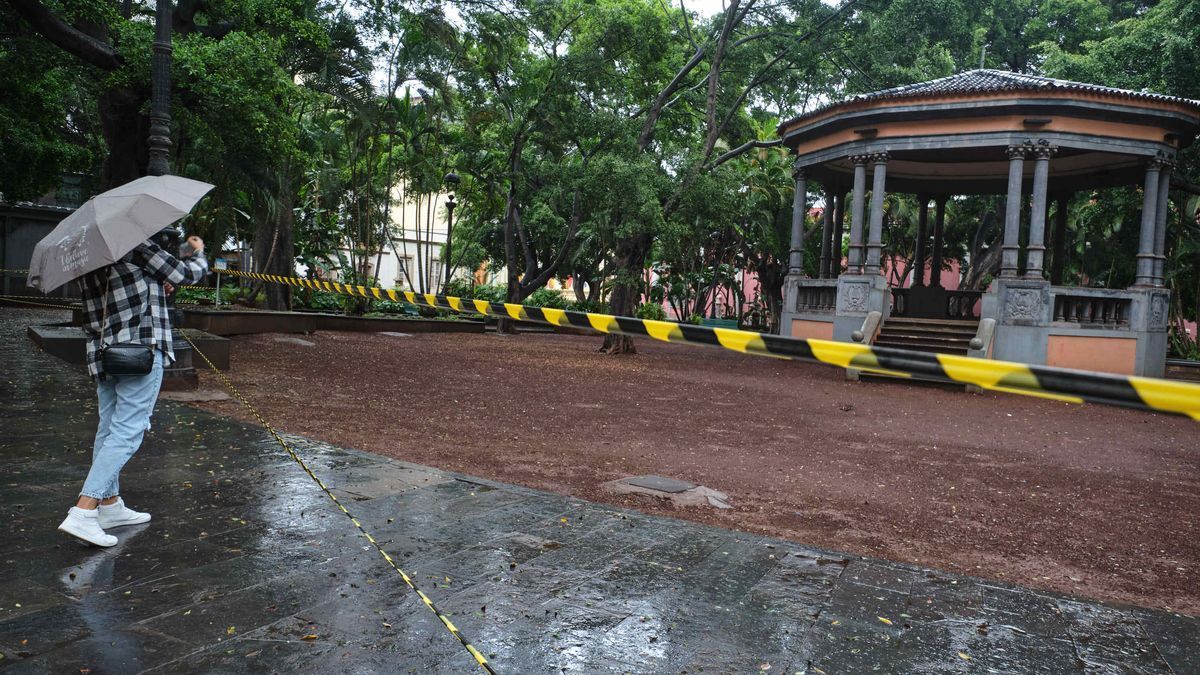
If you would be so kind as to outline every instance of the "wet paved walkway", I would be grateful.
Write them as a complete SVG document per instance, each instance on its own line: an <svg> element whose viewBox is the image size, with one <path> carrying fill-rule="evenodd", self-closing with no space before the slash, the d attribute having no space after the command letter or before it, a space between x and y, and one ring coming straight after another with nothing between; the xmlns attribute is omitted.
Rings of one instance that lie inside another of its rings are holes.
<svg viewBox="0 0 1200 675"><path fill-rule="evenodd" d="M760 672L773 673L950 672L1200 672L1200 620L1145 610L1116 608L898 564L844 556L771 539L625 511L552 494L461 476L294 437L296 448L374 535L503 673L588 672ZM143 448L121 477L130 505L153 512L155 521L117 532L121 542L110 550L88 549L55 532L85 473L94 425L94 394L84 374L34 349L23 333L26 323L56 320L58 313L0 309L0 499L6 536L0 551L0 670L39 672L219 671L472 672L473 660L300 469L258 428L163 401Z"/></svg>

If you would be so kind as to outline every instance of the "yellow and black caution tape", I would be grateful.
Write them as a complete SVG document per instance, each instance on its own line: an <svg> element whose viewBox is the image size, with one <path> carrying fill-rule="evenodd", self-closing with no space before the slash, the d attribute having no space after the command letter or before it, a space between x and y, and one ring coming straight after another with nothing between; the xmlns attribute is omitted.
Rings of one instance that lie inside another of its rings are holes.
<svg viewBox="0 0 1200 675"><path fill-rule="evenodd" d="M77 309L79 300L75 298L59 298L29 295L0 295L0 302L7 302L35 306L69 310ZM53 304L53 301L61 300L64 304Z"/></svg>
<svg viewBox="0 0 1200 675"><path fill-rule="evenodd" d="M448 616L441 612L433 602L417 585L413 578L402 569L391 555L387 553L377 541L314 472L306 463L250 402L198 347L185 333L181 333L186 341L190 344L195 353L200 355L216 376L236 399L242 403L247 409L286 452L352 522L357 529L385 560L401 577L405 583L438 618L450 632L472 656L483 670L489 673L495 673L487 659L466 637L451 620Z"/></svg>
<svg viewBox="0 0 1200 675"><path fill-rule="evenodd" d="M1200 385L1179 381L1117 375L960 356L920 352L853 343L784 337L734 329L714 328L670 322L476 300L282 276L222 270L217 273L366 298L395 301L493 317L593 329L603 333L655 338L660 341L719 347L744 353L817 362L869 372L903 376L918 375L952 383L972 384L990 390L1077 403L1090 402L1124 406L1188 416L1200 422Z"/></svg>

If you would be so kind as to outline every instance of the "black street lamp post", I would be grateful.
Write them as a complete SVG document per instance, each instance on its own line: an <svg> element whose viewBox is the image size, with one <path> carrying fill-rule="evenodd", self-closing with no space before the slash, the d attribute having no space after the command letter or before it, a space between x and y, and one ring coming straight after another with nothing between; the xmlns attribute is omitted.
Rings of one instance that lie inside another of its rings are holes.
<svg viewBox="0 0 1200 675"><path fill-rule="evenodd" d="M442 280L442 291L443 295L448 293L450 280L455 270L455 266L451 262L453 251L452 246L453 214L456 206L455 195L451 191L446 204L448 214L447 225L447 235L443 265L446 271ZM450 172L444 177L444 181L453 191L460 184L460 178L456 173Z"/></svg>
<svg viewBox="0 0 1200 675"><path fill-rule="evenodd" d="M151 74L152 81L147 174L156 176L169 174L169 155L171 144L171 117L170 113L173 5L171 0L156 0L156 21ZM182 313L175 305L175 292L167 296L175 362L164 370L163 390L195 389L198 385L198 378L192 363L192 347L181 335ZM157 242L165 251L178 254L182 231L175 227L168 227L158 233Z"/></svg>
<svg viewBox="0 0 1200 675"><path fill-rule="evenodd" d="M149 136L149 160L147 169L148 175L159 176L169 174L170 126L171 121L170 112L173 9L171 0L157 0L156 9L156 30L153 46L151 106Z"/></svg>

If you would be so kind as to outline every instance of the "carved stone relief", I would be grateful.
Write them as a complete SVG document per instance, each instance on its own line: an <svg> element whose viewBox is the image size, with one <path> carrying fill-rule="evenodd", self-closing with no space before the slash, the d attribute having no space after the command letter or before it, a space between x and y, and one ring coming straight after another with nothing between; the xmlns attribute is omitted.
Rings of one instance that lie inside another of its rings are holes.
<svg viewBox="0 0 1200 675"><path fill-rule="evenodd" d="M841 310L845 312L867 312L870 292L870 287L868 283L843 283L841 290L841 296L839 304Z"/></svg>
<svg viewBox="0 0 1200 675"><path fill-rule="evenodd" d="M1150 298L1149 308L1148 325L1149 330L1159 331L1167 329L1168 301L1168 296L1161 294L1153 294Z"/></svg>
<svg viewBox="0 0 1200 675"><path fill-rule="evenodd" d="M1027 289L1015 288L1008 291L1005 306L1005 318L1010 320L1025 321L1035 321L1041 318L1043 302L1041 290L1035 289Z"/></svg>

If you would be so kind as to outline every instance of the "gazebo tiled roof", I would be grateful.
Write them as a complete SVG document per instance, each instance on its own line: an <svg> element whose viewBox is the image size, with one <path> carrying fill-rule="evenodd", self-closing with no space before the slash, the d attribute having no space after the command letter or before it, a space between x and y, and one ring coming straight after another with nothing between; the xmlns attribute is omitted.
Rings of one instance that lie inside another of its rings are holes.
<svg viewBox="0 0 1200 675"><path fill-rule="evenodd" d="M780 125L781 129L834 108L860 103L895 100L931 98L960 95L972 95L1011 92L1071 92L1100 95L1120 99L1182 104L1194 108L1200 113L1200 101L1154 93L1128 90L993 69L976 69L937 79L857 95L825 105L795 117Z"/></svg>

